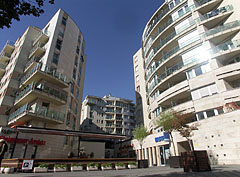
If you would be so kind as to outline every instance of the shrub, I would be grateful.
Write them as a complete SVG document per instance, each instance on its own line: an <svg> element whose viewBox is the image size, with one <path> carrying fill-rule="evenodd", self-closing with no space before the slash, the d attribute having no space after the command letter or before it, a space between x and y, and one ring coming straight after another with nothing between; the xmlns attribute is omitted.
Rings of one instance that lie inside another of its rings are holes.
<svg viewBox="0 0 240 177"><path fill-rule="evenodd" d="M96 167L98 165L94 163L89 163L88 162L87 167Z"/></svg>
<svg viewBox="0 0 240 177"><path fill-rule="evenodd" d="M112 167L112 164L110 163L104 163L100 165L103 167Z"/></svg>
<svg viewBox="0 0 240 177"><path fill-rule="evenodd" d="M73 164L70 166L75 167L79 167L84 165L81 164Z"/></svg>
<svg viewBox="0 0 240 177"><path fill-rule="evenodd" d="M66 165L60 164L56 164L55 163L54 168L62 168L62 169L66 168Z"/></svg>
<svg viewBox="0 0 240 177"><path fill-rule="evenodd" d="M116 163L116 166L119 166L124 167L126 165L123 163Z"/></svg>
<svg viewBox="0 0 240 177"><path fill-rule="evenodd" d="M135 162L129 162L128 165L135 165L136 167L137 163Z"/></svg>
<svg viewBox="0 0 240 177"><path fill-rule="evenodd" d="M47 164L41 164L37 167L40 168L48 168L49 165Z"/></svg>

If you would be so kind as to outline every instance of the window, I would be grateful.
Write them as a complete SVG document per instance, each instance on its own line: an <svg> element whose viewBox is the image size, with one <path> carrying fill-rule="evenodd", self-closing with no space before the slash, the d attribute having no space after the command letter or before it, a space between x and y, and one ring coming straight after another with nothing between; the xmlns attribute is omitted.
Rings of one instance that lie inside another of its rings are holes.
<svg viewBox="0 0 240 177"><path fill-rule="evenodd" d="M207 117L210 117L215 116L214 110L208 110L207 112L206 110Z"/></svg>
<svg viewBox="0 0 240 177"><path fill-rule="evenodd" d="M191 92L192 98L193 100L197 100L197 99L205 97L218 93L217 90L216 84L211 84L213 85L206 86L198 89Z"/></svg>
<svg viewBox="0 0 240 177"><path fill-rule="evenodd" d="M59 39L57 39L56 46L57 49L60 50L61 50L62 41Z"/></svg>
<svg viewBox="0 0 240 177"><path fill-rule="evenodd" d="M133 57L135 58L135 64L138 60L138 57L137 56Z"/></svg>
<svg viewBox="0 0 240 177"><path fill-rule="evenodd" d="M198 114L197 112L197 119L200 120L204 119L204 115L203 112L199 112Z"/></svg>
<svg viewBox="0 0 240 177"><path fill-rule="evenodd" d="M137 75L136 78L136 82L140 81L139 80L139 75Z"/></svg>
<svg viewBox="0 0 240 177"><path fill-rule="evenodd" d="M77 84L79 88L80 86L80 76L78 76Z"/></svg>
<svg viewBox="0 0 240 177"><path fill-rule="evenodd" d="M73 76L72 76L75 81L76 77L76 69L74 67L73 72Z"/></svg>
<svg viewBox="0 0 240 177"><path fill-rule="evenodd" d="M75 63L74 63L76 67L78 64L78 57L76 55L75 59Z"/></svg>
<svg viewBox="0 0 240 177"><path fill-rule="evenodd" d="M64 31L59 30L59 31L58 35L62 37L63 39L64 35Z"/></svg>
<svg viewBox="0 0 240 177"><path fill-rule="evenodd" d="M81 77L81 65L79 64L78 70Z"/></svg>
<svg viewBox="0 0 240 177"><path fill-rule="evenodd" d="M68 18L64 17L62 19L62 23L65 27L66 25L67 19Z"/></svg>
<svg viewBox="0 0 240 177"><path fill-rule="evenodd" d="M81 57L81 62L84 62L84 58L82 54Z"/></svg>
<svg viewBox="0 0 240 177"><path fill-rule="evenodd" d="M75 85L71 84L71 92L73 95L74 91L74 86Z"/></svg>
<svg viewBox="0 0 240 177"><path fill-rule="evenodd" d="M139 69L138 65L136 65L135 69L136 73Z"/></svg>
<svg viewBox="0 0 240 177"><path fill-rule="evenodd" d="M140 92L140 86L137 86L137 92Z"/></svg>
<svg viewBox="0 0 240 177"><path fill-rule="evenodd" d="M92 125L92 121L93 120L89 119L89 125Z"/></svg>
<svg viewBox="0 0 240 177"><path fill-rule="evenodd" d="M187 78L190 79L198 76L207 72L211 71L211 69L209 63L205 63L207 64L204 64L195 68L192 69L186 72Z"/></svg>
<svg viewBox="0 0 240 177"><path fill-rule="evenodd" d="M78 42L80 45L81 41L81 36L78 36Z"/></svg>
<svg viewBox="0 0 240 177"><path fill-rule="evenodd" d="M76 54L80 55L79 54L79 52L80 50L78 45L76 49Z"/></svg>
<svg viewBox="0 0 240 177"><path fill-rule="evenodd" d="M67 114L66 125L69 126L70 122L70 113Z"/></svg>
<svg viewBox="0 0 240 177"><path fill-rule="evenodd" d="M59 54L54 52L52 62L56 64L57 66L59 58Z"/></svg>
<svg viewBox="0 0 240 177"><path fill-rule="evenodd" d="M181 8L182 9L178 10L178 16L181 17L184 13L183 9Z"/></svg>

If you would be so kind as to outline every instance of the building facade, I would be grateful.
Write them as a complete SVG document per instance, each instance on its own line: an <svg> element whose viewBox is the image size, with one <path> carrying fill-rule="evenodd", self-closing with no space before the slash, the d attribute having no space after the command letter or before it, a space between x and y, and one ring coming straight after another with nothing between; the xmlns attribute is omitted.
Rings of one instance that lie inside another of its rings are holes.
<svg viewBox="0 0 240 177"><path fill-rule="evenodd" d="M94 96L87 95L83 102L81 117L81 130L85 132L98 132L114 134L125 135L131 138L133 129L135 128L135 104L131 100L125 99L120 98L109 95L105 95L103 98Z"/></svg>
<svg viewBox="0 0 240 177"><path fill-rule="evenodd" d="M79 130L80 121L81 103L83 91L84 78L86 59L84 52L85 43L81 32L75 23L64 11L60 9L47 24L42 30L36 27L29 26L22 36L18 38L16 42L7 42L2 50L0 58L1 74L0 99L0 125L9 127L18 125L22 126L71 130ZM66 157L69 151L74 151L75 138L70 137L27 134L20 134L13 157L38 158L49 157ZM7 135L0 135L10 143L10 148L9 153L11 153L13 143ZM43 143L36 143L35 139Z"/></svg>
<svg viewBox="0 0 240 177"><path fill-rule="evenodd" d="M192 118L193 122L198 122L199 126L193 137L193 145L196 150L207 150L211 163L216 164L239 164L240 154L239 126L240 90L240 75L238 71L240 67L240 32L240 14L238 10L240 8L240 4L233 0L166 0L150 19L145 27L142 38L142 48L133 56L137 110L141 108L142 114L142 118L140 119L152 134L146 138L142 154L150 154L149 160L151 165L160 165L166 162L169 150L164 140L158 141L163 135L163 130L154 125L154 120L159 116L161 112L172 109L181 113L186 114ZM188 149L186 142L176 131L174 137L178 154ZM161 148L166 149L163 159L161 161ZM136 143L136 148L140 154L139 146ZM137 115L141 115L138 111Z"/></svg>

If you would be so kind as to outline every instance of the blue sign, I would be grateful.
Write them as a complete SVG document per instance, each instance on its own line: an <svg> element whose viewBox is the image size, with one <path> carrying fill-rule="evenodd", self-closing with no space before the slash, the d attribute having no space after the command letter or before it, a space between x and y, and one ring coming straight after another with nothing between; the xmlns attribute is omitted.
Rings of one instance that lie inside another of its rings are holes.
<svg viewBox="0 0 240 177"><path fill-rule="evenodd" d="M162 141L169 142L169 134L165 132L164 131L164 135L159 137L157 137L155 138L155 142L161 142Z"/></svg>

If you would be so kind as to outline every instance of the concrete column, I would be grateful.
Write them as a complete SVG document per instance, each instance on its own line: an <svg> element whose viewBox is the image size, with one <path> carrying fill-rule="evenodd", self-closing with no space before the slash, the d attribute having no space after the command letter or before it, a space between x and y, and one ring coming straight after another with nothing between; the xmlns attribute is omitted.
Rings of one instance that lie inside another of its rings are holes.
<svg viewBox="0 0 240 177"><path fill-rule="evenodd" d="M156 155L156 146L155 146L153 147L152 147L153 161L153 165L157 164Z"/></svg>
<svg viewBox="0 0 240 177"><path fill-rule="evenodd" d="M148 148L149 160L148 158L149 162L149 166L153 166L152 161L152 155L151 151L152 147L150 147Z"/></svg>
<svg viewBox="0 0 240 177"><path fill-rule="evenodd" d="M157 162L157 166L161 166L160 155L160 151L158 145L156 148L156 152Z"/></svg>

